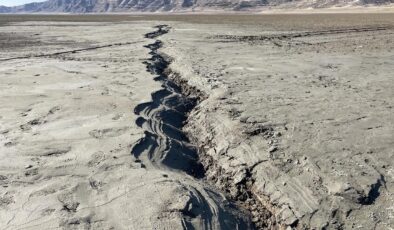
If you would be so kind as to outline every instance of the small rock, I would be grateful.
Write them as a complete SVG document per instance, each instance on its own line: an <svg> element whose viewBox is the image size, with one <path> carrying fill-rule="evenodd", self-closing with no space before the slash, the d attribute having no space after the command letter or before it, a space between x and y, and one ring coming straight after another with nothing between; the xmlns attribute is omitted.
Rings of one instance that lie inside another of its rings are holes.
<svg viewBox="0 0 394 230"><path fill-rule="evenodd" d="M234 187L231 187L229 190L230 194L233 198L237 197L239 195L239 191Z"/></svg>
<svg viewBox="0 0 394 230"><path fill-rule="evenodd" d="M269 153L271 153L277 151L278 148L276 146L272 146L268 149Z"/></svg>
<svg viewBox="0 0 394 230"><path fill-rule="evenodd" d="M256 217L260 216L259 215L258 211L253 211L251 212L252 216Z"/></svg>
<svg viewBox="0 0 394 230"><path fill-rule="evenodd" d="M243 170L242 170L238 172L234 175L234 181L233 179L234 184L237 184L241 182L245 179L246 175L246 172Z"/></svg>
<svg viewBox="0 0 394 230"><path fill-rule="evenodd" d="M278 137L282 136L281 132L274 132L274 137Z"/></svg>
<svg viewBox="0 0 394 230"><path fill-rule="evenodd" d="M13 145L15 143L9 142L8 142L4 144L5 147L9 147Z"/></svg>
<svg viewBox="0 0 394 230"><path fill-rule="evenodd" d="M26 169L32 168L34 166L32 165L26 165L25 168Z"/></svg>

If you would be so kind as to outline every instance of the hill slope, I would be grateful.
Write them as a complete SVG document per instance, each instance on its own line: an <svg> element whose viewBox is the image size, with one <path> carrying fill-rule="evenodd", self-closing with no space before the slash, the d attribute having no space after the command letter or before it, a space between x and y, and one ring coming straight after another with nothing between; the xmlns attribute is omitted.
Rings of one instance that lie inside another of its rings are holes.
<svg viewBox="0 0 394 230"><path fill-rule="evenodd" d="M121 12L144 11L173 11L210 9L217 10L251 10L266 7L306 8L304 7L322 8L335 6L363 5L368 4L379 5L383 4L394 3L394 0L311 0L313 1L305 0L233 0L49 0L41 3L32 3L14 7L10 7L0 6L0 13L36 12L68 12L77 13L100 12Z"/></svg>

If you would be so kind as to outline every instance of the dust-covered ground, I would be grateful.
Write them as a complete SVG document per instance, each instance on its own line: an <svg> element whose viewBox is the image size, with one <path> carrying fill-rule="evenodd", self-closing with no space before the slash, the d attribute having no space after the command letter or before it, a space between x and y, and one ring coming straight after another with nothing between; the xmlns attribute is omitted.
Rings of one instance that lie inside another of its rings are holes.
<svg viewBox="0 0 394 230"><path fill-rule="evenodd" d="M0 41L0 229L168 229L195 228L202 229L303 228L394 229L394 151L393 96L394 46L394 14L302 14L296 15L219 15L127 16L123 15L57 16L0 16Z"/></svg>
<svg viewBox="0 0 394 230"><path fill-rule="evenodd" d="M151 94L162 91L160 84L154 80L155 76L147 71L144 62L150 58L149 51L145 46L153 41L143 36L155 30L155 24L147 22L121 23L117 24L92 22L84 23L23 22L0 27L1 40L0 75L1 98L0 119L1 140L0 155L0 229L11 229L180 229L186 227L221 229L236 226L243 228L251 227L249 218L234 207L219 190L198 179L176 170L154 167L132 155L131 149L146 135L136 122L137 117L132 110L139 104L151 101Z"/></svg>
<svg viewBox="0 0 394 230"><path fill-rule="evenodd" d="M276 26L262 25L249 26L245 24L233 25L194 25L179 23L173 26L173 31L165 36L165 53L176 59L171 65L193 85L205 90L209 96L190 116L186 130L201 149L201 155L205 155L208 178L220 185L234 197L241 200L256 199L261 200L273 215L269 223L281 223L302 228L337 228L388 229L393 228L393 148L394 137L393 112L394 28L394 17L387 21L369 19L368 23L360 24L363 19L365 23L368 17L354 18L344 24L342 16L332 17L323 27L326 17L315 15L304 23L299 23L300 18L289 16L287 24L280 21ZM254 195L248 195L245 199L245 189ZM252 206L252 214L259 216ZM346 14L347 19L353 18Z"/></svg>

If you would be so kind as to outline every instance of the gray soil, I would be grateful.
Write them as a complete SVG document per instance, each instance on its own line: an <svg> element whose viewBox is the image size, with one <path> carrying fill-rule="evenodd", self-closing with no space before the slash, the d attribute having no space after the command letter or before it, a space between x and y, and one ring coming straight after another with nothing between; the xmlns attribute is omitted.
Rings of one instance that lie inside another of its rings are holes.
<svg viewBox="0 0 394 230"><path fill-rule="evenodd" d="M127 16L123 15L91 16L0 16L0 117L0 229L43 229L54 228L77 229L179 229L186 228L209 229L389 229L394 228L394 121L393 116L394 92L394 14L314 14L310 15L219 15Z"/></svg>

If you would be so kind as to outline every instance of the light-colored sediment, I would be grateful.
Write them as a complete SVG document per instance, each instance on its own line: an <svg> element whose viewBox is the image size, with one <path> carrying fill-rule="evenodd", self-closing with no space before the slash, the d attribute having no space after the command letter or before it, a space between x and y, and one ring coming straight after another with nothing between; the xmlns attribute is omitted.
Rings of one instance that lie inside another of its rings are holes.
<svg viewBox="0 0 394 230"><path fill-rule="evenodd" d="M273 215L272 219L267 221L267 225L278 223L302 228L389 229L394 227L393 210L393 139L393 86L394 46L392 24L373 25L371 20L371 25L357 26L348 25L322 29L314 28L310 30L284 26L275 31L265 28L240 25L192 25L176 24L172 32L164 36L165 47L164 52L175 58L171 66L192 84L204 90L210 97L201 103L190 116L186 130L194 143L199 146L209 179L230 193L232 197L249 202L254 199L260 200ZM252 191L253 196L245 196L246 191ZM260 217L260 213L252 211L255 216Z"/></svg>
<svg viewBox="0 0 394 230"><path fill-rule="evenodd" d="M144 135L143 130L135 124L137 116L132 112L137 105L151 100L151 93L161 91L160 82L153 81L155 76L148 72L143 62L150 58L149 49L144 46L152 42L143 35L153 31L154 23L127 23L123 24L26 22L0 28L1 35L12 37L3 44L0 60L1 98L0 195L0 229L181 229L185 227L220 229L248 225L236 209L225 207L230 205L225 197L204 183L184 173L151 167L132 156L131 149ZM16 30L24 32L12 34ZM5 59L20 57L10 60Z"/></svg>
<svg viewBox="0 0 394 230"><path fill-rule="evenodd" d="M147 228L158 223L151 208L137 209L135 205L146 199L155 205L161 202L161 197L156 195L158 190L165 194L174 192L164 188L166 179L159 172L148 174L138 163L134 163L130 157L130 147L142 134L141 130L133 126L135 117L132 112L132 107L142 100L149 100L150 92L158 89L159 85L152 81L139 59L149 57L143 46L146 42L140 34L150 31L149 25L134 25L133 31L128 30L130 25L122 25L111 27L96 24L84 25L76 23L56 25L49 23L27 23L25 24L0 28L5 33L18 30L23 32L23 36L33 37L42 44L35 46L20 46L1 53L1 58L78 49L95 45L132 41L136 44L43 58L18 59L1 63L1 142L0 151L1 197L0 222L1 229L44 229L61 227L66 228L120 228L130 223L134 223ZM110 32L115 28L124 32L115 36ZM141 180L144 176L149 180Z"/></svg>
<svg viewBox="0 0 394 230"><path fill-rule="evenodd" d="M337 22L327 21L327 17L286 15L271 17L261 23L223 16L228 23L198 23L199 18L192 18L190 23L180 21L166 22L69 23L31 22L17 23L0 27L0 103L0 229L37 229L54 228L77 229L181 229L190 226L209 229L248 228L248 216L234 209L226 196L238 200L236 204L249 210L258 227L330 228L394 229L393 185L394 179L393 145L393 85L394 47L392 21L376 15L335 15ZM171 31L156 38L163 42L158 53L172 60L165 75L183 89L186 95L200 89L206 97L190 113L184 130L199 149L201 163L206 167L205 180L189 176L184 168L174 168L160 162L160 154L150 163L148 155L151 149L158 155L160 148L144 148L136 158L132 151L146 136L145 130L162 135L161 140L169 140L160 114L167 109L163 99L158 106L142 106L156 103L155 97L166 85L145 68L152 62L151 44L156 41L143 36L155 30L154 25L169 24ZM146 119L145 123L134 122L140 117ZM146 108L135 113L134 108Z"/></svg>

